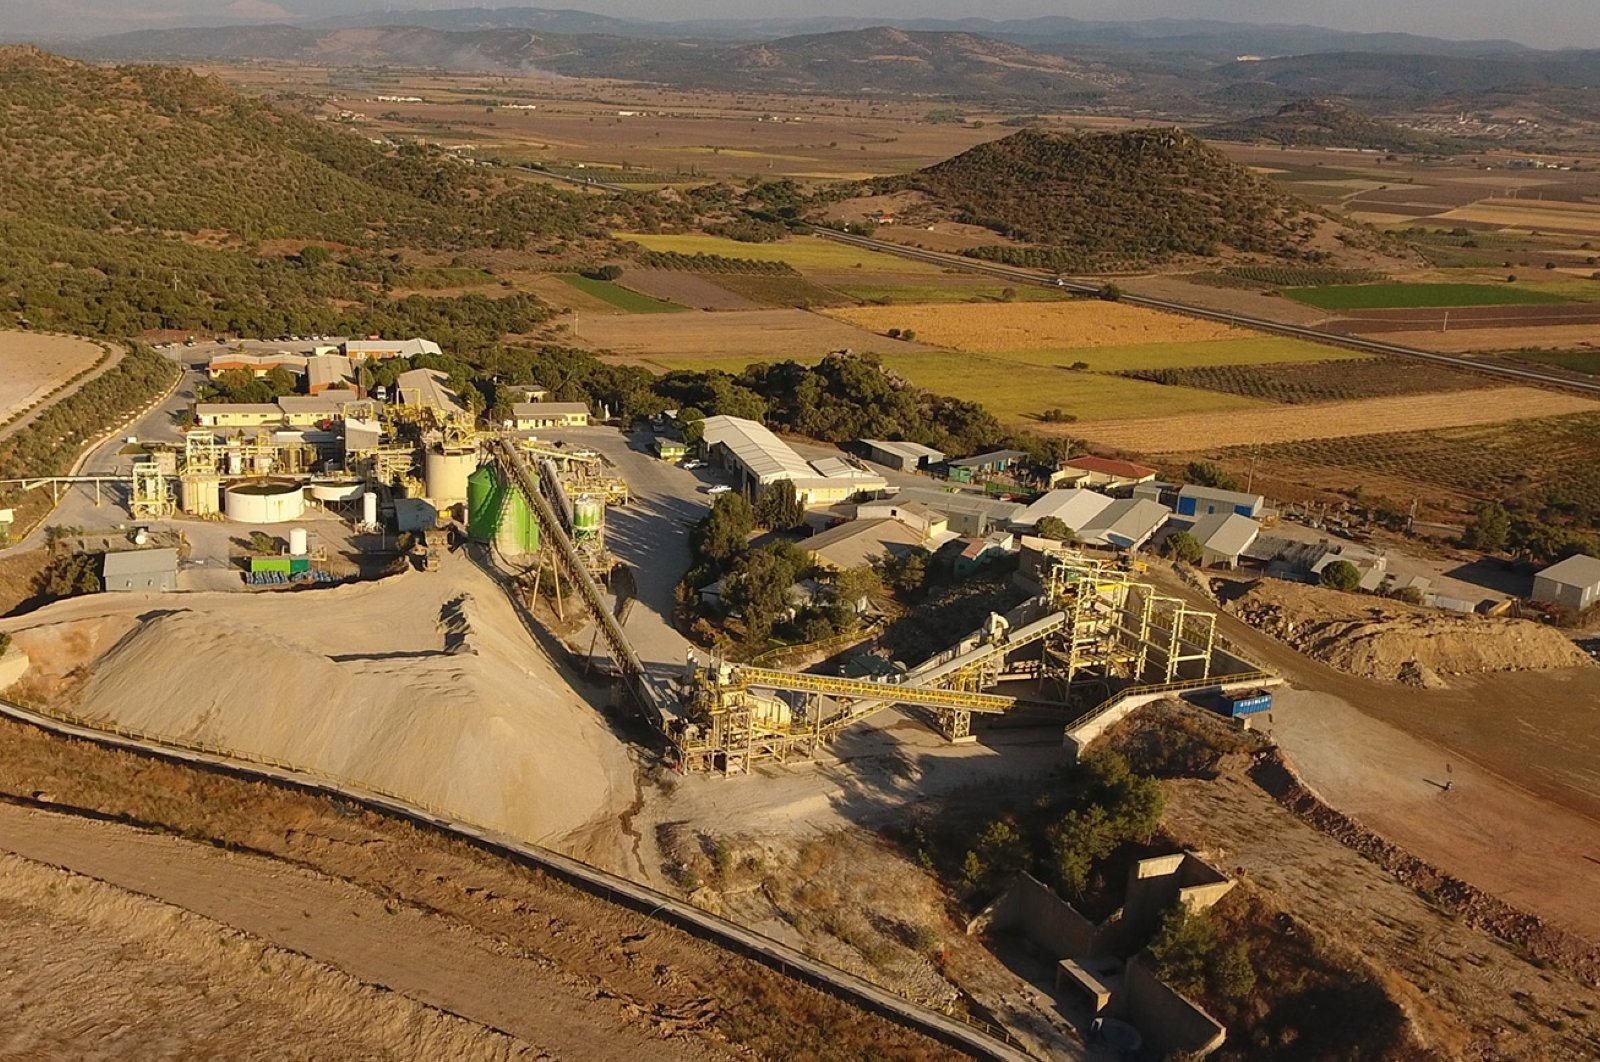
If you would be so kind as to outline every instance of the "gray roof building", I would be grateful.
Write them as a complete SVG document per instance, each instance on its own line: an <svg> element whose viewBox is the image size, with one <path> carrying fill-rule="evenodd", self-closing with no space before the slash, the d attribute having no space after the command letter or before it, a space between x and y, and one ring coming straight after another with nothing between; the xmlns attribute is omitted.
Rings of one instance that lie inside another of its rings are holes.
<svg viewBox="0 0 1600 1062"><path fill-rule="evenodd" d="M1087 544L1100 545L1121 549L1138 549L1145 545L1164 524L1171 515L1171 511L1158 503L1147 499L1122 499L1114 501L1087 523L1085 527L1076 529L1078 540Z"/></svg>
<svg viewBox="0 0 1600 1062"><path fill-rule="evenodd" d="M174 547L113 552L105 554L102 567L103 589L107 592L168 592L177 590L178 553Z"/></svg>
<svg viewBox="0 0 1600 1062"><path fill-rule="evenodd" d="M1261 527L1256 521L1236 513L1221 513L1200 518L1189 531L1198 540L1203 552L1202 565L1207 567L1218 566L1235 567L1239 559L1258 537Z"/></svg>
<svg viewBox="0 0 1600 1062"><path fill-rule="evenodd" d="M1582 611L1600 599L1600 559L1586 555L1578 554L1550 566L1534 576L1532 599L1575 611Z"/></svg>

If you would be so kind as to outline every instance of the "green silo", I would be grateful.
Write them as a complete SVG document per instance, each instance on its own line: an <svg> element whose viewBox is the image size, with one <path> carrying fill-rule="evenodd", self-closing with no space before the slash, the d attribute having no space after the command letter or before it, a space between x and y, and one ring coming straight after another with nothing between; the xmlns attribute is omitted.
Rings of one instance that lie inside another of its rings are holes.
<svg viewBox="0 0 1600 1062"><path fill-rule="evenodd" d="M524 555L536 552L539 545L539 532L537 518L519 489L506 488L509 494L504 521L500 529L499 545L503 553L513 555Z"/></svg>
<svg viewBox="0 0 1600 1062"><path fill-rule="evenodd" d="M507 488L501 484L493 463L481 466L467 478L467 488L468 531L473 540L483 542L492 541L500 528L506 498Z"/></svg>

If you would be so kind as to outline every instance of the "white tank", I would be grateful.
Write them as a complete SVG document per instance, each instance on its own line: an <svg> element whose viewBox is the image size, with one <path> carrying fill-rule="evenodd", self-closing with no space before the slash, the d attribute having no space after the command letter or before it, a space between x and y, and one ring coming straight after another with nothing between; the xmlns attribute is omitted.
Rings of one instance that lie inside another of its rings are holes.
<svg viewBox="0 0 1600 1062"><path fill-rule="evenodd" d="M229 520L244 523L265 524L289 522L302 518L305 510L305 492L298 483L269 480L255 480L228 487L224 494L225 514Z"/></svg>
<svg viewBox="0 0 1600 1062"><path fill-rule="evenodd" d="M306 529L297 527L289 530L288 538L290 555L297 557L307 556L308 552L308 534Z"/></svg>
<svg viewBox="0 0 1600 1062"><path fill-rule="evenodd" d="M243 455L238 449L232 449L227 452L226 463L228 476L237 476L242 475L243 469Z"/></svg>
<svg viewBox="0 0 1600 1062"><path fill-rule="evenodd" d="M426 496L439 509L466 502L467 494L467 480L477 467L477 450L446 451L430 449L424 456L424 485Z"/></svg>
<svg viewBox="0 0 1600 1062"><path fill-rule="evenodd" d="M378 525L378 496L376 492L368 490L362 496L362 523L370 527Z"/></svg>
<svg viewBox="0 0 1600 1062"><path fill-rule="evenodd" d="M337 503L353 501L363 494L363 485L358 481L334 480L320 480L312 482L309 488L313 499L325 503Z"/></svg>

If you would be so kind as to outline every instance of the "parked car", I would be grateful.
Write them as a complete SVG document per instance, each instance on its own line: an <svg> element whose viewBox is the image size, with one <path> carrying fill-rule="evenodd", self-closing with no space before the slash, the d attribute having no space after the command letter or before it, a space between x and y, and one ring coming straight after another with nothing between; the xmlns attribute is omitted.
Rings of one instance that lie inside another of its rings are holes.
<svg viewBox="0 0 1600 1062"><path fill-rule="evenodd" d="M706 494L715 496L731 492L732 487L725 484L716 484L706 488Z"/></svg>
<svg viewBox="0 0 1600 1062"><path fill-rule="evenodd" d="M690 470L695 470L705 467L705 461L698 459L690 459L682 462L680 467Z"/></svg>

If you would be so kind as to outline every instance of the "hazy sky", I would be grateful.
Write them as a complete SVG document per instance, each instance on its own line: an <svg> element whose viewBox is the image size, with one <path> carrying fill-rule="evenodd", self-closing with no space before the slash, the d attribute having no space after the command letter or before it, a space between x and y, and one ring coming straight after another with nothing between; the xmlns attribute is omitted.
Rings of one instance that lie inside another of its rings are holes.
<svg viewBox="0 0 1600 1062"><path fill-rule="evenodd" d="M705 17L800 16L827 14L950 17L977 15L995 19L1053 14L1092 19L1209 18L1247 22L1298 23L1356 30L1398 30L1451 38L1506 37L1545 47L1600 47L1600 0L1209 0L940 0L588 0L550 0L529 6L563 7L654 19ZM511 0L59 0L0 0L0 31L11 37L21 34L91 35L136 27L221 22L254 22L384 9L514 6Z"/></svg>

